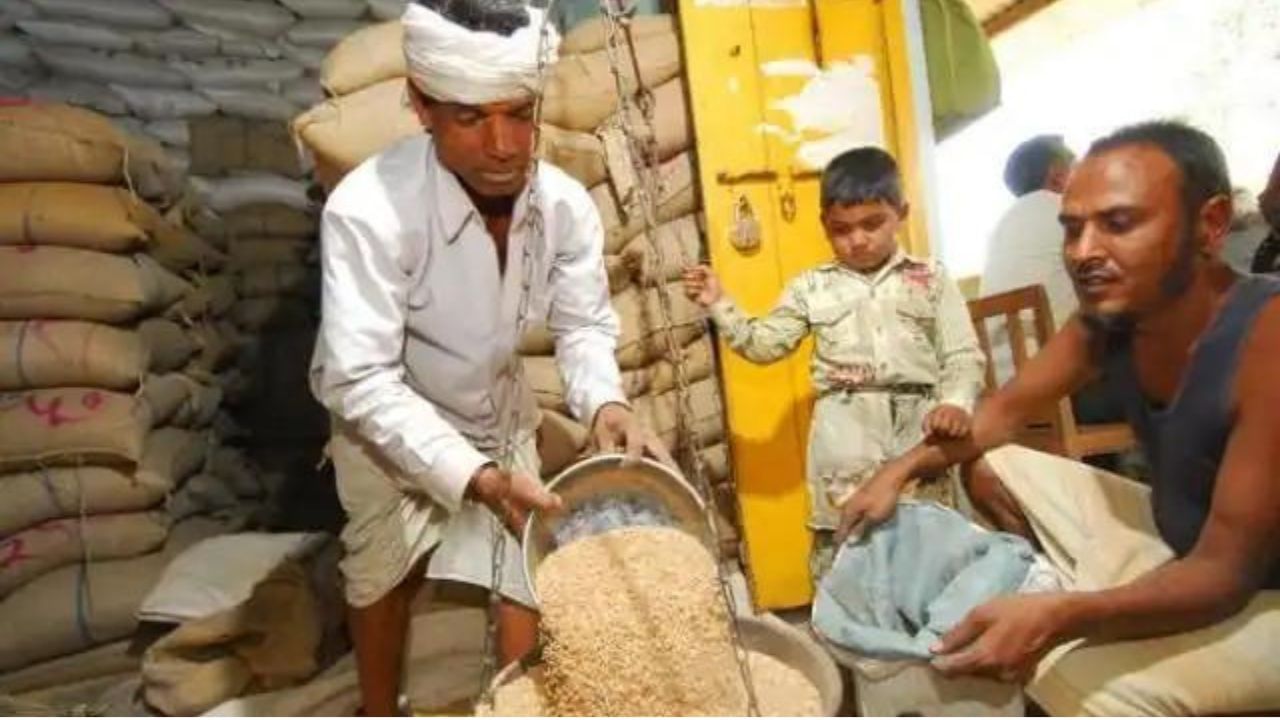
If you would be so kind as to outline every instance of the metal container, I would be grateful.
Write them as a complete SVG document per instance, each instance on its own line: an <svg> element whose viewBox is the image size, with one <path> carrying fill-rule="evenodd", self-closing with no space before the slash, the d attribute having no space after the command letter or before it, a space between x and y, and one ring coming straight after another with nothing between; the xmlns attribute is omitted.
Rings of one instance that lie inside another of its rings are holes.
<svg viewBox="0 0 1280 720"><path fill-rule="evenodd" d="M677 472L666 466L648 459L628 464L622 454L593 456L564 470L547 485L548 490L560 496L564 504L563 511L552 514L532 512L525 527L522 546L526 580L531 594L537 600L535 585L536 571L545 558L562 545L576 539L623 527L660 525L678 528L696 537L715 554L715 549L708 530L704 505L698 494Z"/></svg>
<svg viewBox="0 0 1280 720"><path fill-rule="evenodd" d="M772 616L738 618L740 636L745 649L768 655L799 672L817 688L821 703L822 715L828 717L838 716L842 704L844 689L841 673L836 665L820 644L809 635ZM535 657L530 664L518 662L510 664L494 677L491 687L494 692L499 688L518 679L536 667Z"/></svg>

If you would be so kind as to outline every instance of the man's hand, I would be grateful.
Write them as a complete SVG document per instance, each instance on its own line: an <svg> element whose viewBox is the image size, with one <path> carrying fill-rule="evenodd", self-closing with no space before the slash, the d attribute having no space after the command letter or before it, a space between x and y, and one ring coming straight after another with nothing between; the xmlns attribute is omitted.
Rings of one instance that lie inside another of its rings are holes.
<svg viewBox="0 0 1280 720"><path fill-rule="evenodd" d="M971 418L969 413L958 406L947 404L940 404L931 410L926 416L923 422L923 431L927 437L938 439L959 439L969 435L971 428Z"/></svg>
<svg viewBox="0 0 1280 720"><path fill-rule="evenodd" d="M975 608L931 649L935 654L932 664L947 676L978 675L1005 682L1025 683L1032 677L1039 662L1054 646L1069 639L1062 636L1068 614L1071 596L1065 593L1046 593L1000 597Z"/></svg>
<svg viewBox="0 0 1280 720"><path fill-rule="evenodd" d="M485 465L473 475L467 487L465 498L484 504L517 537L523 530L529 511L554 512L562 508L561 497L547 491L539 481L521 473L508 473L493 465Z"/></svg>
<svg viewBox="0 0 1280 720"><path fill-rule="evenodd" d="M835 536L836 545L841 545L855 532L882 523L893 515L902 489L908 478L902 475L891 465L886 465L845 500L841 506L841 517Z"/></svg>
<svg viewBox="0 0 1280 720"><path fill-rule="evenodd" d="M685 270L683 274L683 283L686 296L703 307L709 307L722 298L723 292L720 282L712 270L707 265L699 265Z"/></svg>
<svg viewBox="0 0 1280 720"><path fill-rule="evenodd" d="M591 432L591 446L596 452L606 453L625 452L628 462L638 462L646 453L663 464L673 468L678 466L660 440L641 423L630 409L618 403L605 403L596 413Z"/></svg>

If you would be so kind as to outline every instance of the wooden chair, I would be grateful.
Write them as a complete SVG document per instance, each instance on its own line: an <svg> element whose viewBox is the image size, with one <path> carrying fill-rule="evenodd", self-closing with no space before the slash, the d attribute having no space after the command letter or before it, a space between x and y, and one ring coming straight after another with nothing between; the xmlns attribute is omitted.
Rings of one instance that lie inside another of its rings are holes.
<svg viewBox="0 0 1280 720"><path fill-rule="evenodd" d="M1020 370L1037 348L1043 347L1054 331L1053 319L1044 288L1039 284L979 298L968 302L971 318L982 349L987 359L985 385L988 392L994 391L997 387L988 322L993 319L1003 323L1008 332L1009 346L1016 371ZM1136 446L1132 430L1124 423L1089 424L1081 425L1076 422L1069 396L1032 419L1018 439L1019 443L1044 451L1080 460L1086 457L1123 451ZM1028 314L1034 337L1028 338L1026 319ZM1034 348L1029 343L1029 339L1034 339Z"/></svg>

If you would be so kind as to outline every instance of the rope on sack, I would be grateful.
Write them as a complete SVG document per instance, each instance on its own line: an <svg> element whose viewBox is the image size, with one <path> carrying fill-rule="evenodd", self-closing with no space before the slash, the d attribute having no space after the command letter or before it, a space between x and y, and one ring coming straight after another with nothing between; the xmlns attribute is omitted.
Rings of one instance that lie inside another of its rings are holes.
<svg viewBox="0 0 1280 720"><path fill-rule="evenodd" d="M622 147L629 158L634 181L628 195L641 212L644 234L653 252L653 259L659 269L666 267L665 254L657 234L657 200L662 194L657 172L656 134L653 123L654 103L652 92L643 85L640 64L630 24L635 11L634 5L622 5L627 0L600 0L601 11L606 23L606 52L614 78L619 102L618 129L626 140ZM676 437L688 456L687 464L692 467L696 485L704 498L705 520L717 554L722 546L722 538L716 518L714 493L708 480L689 387L685 355L676 335L673 306L668 283L659 281L657 287L663 334L669 358L675 372L677 398ZM749 716L761 715L750 667L749 656L743 642L729 578L723 563L717 556L716 567L721 595L729 617L729 628L739 672L746 693ZM636 88L629 94L620 56L625 50ZM633 107L639 110L639 116L645 125L646 137L639 137L633 122ZM678 246L682 267L691 265L683 246Z"/></svg>

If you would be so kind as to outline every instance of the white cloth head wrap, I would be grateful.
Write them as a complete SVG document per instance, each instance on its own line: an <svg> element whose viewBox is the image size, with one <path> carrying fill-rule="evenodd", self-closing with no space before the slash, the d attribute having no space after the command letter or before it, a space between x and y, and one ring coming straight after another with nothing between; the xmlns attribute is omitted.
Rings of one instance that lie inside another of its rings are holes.
<svg viewBox="0 0 1280 720"><path fill-rule="evenodd" d="M404 52L410 79L421 92L437 100L473 105L513 100L536 93L539 88L539 52L545 12L537 8L527 7L530 22L508 37L489 31L472 31L417 3L410 2L402 18L404 30ZM547 68L556 61L559 36L553 25L547 24L548 34L543 52L543 63Z"/></svg>

